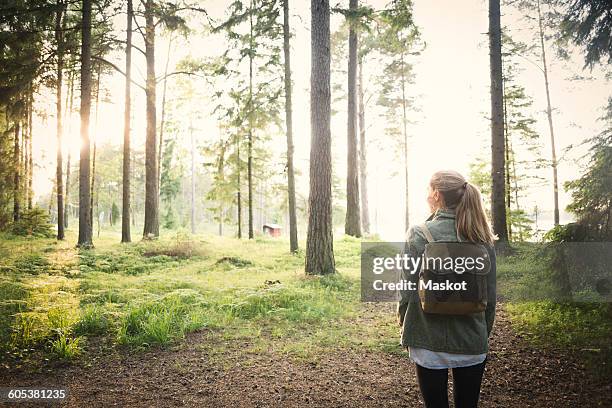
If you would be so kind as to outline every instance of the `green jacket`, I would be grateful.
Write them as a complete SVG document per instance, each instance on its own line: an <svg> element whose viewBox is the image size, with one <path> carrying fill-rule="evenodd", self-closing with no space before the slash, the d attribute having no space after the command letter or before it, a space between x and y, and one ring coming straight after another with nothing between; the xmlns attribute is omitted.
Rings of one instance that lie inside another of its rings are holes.
<svg viewBox="0 0 612 408"><path fill-rule="evenodd" d="M492 330L495 314L496 300L496 262L494 249L489 246L488 250L491 261L491 269L488 276L488 301L486 310L480 313L463 316L457 316L426 314L422 310L418 297L417 291L401 291L398 312L399 322L402 328L401 345L428 349L433 351L463 354L480 354L488 352L488 338ZM435 240L448 241L457 241L454 210L444 209L437 212L426 224ZM409 229L406 249L409 255L415 257L420 257L424 251L427 241L419 227L415 226ZM403 279L418 282L418 272L413 274L403 270Z"/></svg>

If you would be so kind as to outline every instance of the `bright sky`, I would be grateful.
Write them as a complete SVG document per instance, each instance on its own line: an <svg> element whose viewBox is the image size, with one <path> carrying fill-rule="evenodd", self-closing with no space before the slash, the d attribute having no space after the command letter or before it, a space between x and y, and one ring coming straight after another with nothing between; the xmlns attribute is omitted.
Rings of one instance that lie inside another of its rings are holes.
<svg viewBox="0 0 612 408"><path fill-rule="evenodd" d="M444 168L457 170L467 175L469 165L476 157L489 158L489 78L487 2L481 0L447 1L415 0L414 15L428 48L422 55L414 58L416 81L409 93L416 97L420 112L411 113L410 140L409 166L412 222L420 222L428 215L425 200L427 182L434 171ZM596 121L612 89L601 71L583 72L581 55L564 65L553 61L550 68L551 95L553 103L558 156L562 156L564 148L570 144L577 144L600 131L600 125ZM298 181L298 191L307 194L310 132L309 117L310 45L310 21L309 0L294 0L291 23L296 35L292 40L292 64L294 83L294 126L296 149L296 165L304 174ZM371 148L369 152L369 181L371 220L374 227L385 239L403 239L403 170L397 156ZM109 99L100 105L98 124L92 131L101 142L121 143L123 129L123 77L119 74L103 76ZM37 162L41 167L35 175L35 188L38 196L49 193L54 170L54 116L51 112L45 123L38 121L36 134ZM550 158L549 134L544 110L546 106L542 74L535 66L525 61L519 80L534 101L534 111L545 157ZM170 66L188 54L203 56L218 54L226 46L223 39L195 35L175 42L170 51ZM332 136L334 140L334 172L343 179L346 172L346 117L341 111L332 119ZM524 201L523 207L531 209L536 205L540 208L540 228L550 227L552 215L552 187L550 183L543 188L532 188ZM134 146L144 145L144 92L133 86L134 111L133 128ZM569 152L559 166L560 183L576 178L584 162L576 162L585 149ZM513 15L504 14L502 24L510 26L516 39L528 40L532 34L526 24ZM78 138L79 124L77 112L66 126L72 157L78 157ZM214 116L196 125L201 130L200 139L217 139L218 129ZM372 139L383 135L384 119L370 113L366 119L369 124L368 134ZM167 57L168 39L157 37L157 72L161 75ZM214 0L203 3L212 16L223 16L229 1ZM135 51L135 81L142 82L145 74L144 59ZM595 80L574 82L568 80L573 74L592 75ZM367 3L376 9L384 7L386 1L371 0ZM108 57L120 66L124 65L123 55L119 54ZM562 191L560 198L561 209L569 203L569 196ZM366 77L379 68L372 64L364 68ZM339 15L332 18L332 31L342 22ZM551 169L544 169L542 175L550 181L552 177ZM283 152L284 135L280 134L281 142L273 144ZM202 100L199 105L212 106L211 100ZM562 213L562 221L569 221L569 215ZM161 85L158 89L158 100L161 101Z"/></svg>

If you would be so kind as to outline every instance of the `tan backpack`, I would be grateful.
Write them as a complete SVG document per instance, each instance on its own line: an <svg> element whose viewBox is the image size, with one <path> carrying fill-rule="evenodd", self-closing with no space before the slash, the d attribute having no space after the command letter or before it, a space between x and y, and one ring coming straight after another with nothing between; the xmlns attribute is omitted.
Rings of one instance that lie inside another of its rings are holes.
<svg viewBox="0 0 612 408"><path fill-rule="evenodd" d="M457 233L457 238L459 242L435 241L429 230L425 224L420 224L420 228L428 242L425 247L424 255L419 275L418 290L421 307L425 313L448 315L465 315L482 312L486 309L487 301L487 278L491 268L491 261L487 249L484 245L465 241L461 241Z"/></svg>

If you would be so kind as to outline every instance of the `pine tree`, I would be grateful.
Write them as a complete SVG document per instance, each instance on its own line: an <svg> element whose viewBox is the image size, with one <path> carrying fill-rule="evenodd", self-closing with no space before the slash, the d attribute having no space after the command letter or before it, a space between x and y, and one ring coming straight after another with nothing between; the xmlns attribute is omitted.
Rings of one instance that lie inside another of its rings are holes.
<svg viewBox="0 0 612 408"><path fill-rule="evenodd" d="M79 233L77 245L82 248L88 248L93 246L92 237L92 226L90 218L91 214L90 187L90 144L89 127L91 103L91 40L92 0L82 0L82 29L81 52L81 104L80 108L81 124L81 143L79 177Z"/></svg>
<svg viewBox="0 0 612 408"><path fill-rule="evenodd" d="M497 236L502 249L508 241L505 198L506 185L505 174L505 143L503 121L503 96L502 69L500 0L489 0L489 34L491 101L491 132L492 166L491 213L493 224L493 231Z"/></svg>
<svg viewBox="0 0 612 408"><path fill-rule="evenodd" d="M306 273L321 275L335 272L335 265L333 249L331 172L331 138L330 121L331 115L330 68L330 9L328 0L311 0L311 133L310 174L309 217L306 251Z"/></svg>

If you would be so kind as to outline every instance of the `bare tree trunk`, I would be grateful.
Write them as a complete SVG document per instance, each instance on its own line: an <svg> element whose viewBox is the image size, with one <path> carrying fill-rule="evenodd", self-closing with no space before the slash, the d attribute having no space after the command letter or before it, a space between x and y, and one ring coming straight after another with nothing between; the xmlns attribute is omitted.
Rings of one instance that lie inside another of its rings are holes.
<svg viewBox="0 0 612 408"><path fill-rule="evenodd" d="M238 227L237 236L240 240L242 237L242 209L241 186L241 173L240 150L240 141L237 135L236 137L236 143L237 165L237 225Z"/></svg>
<svg viewBox="0 0 612 408"><path fill-rule="evenodd" d="M91 22L92 0L83 0L82 13L82 33L81 56L81 105L80 109L81 123L81 141L79 175L79 229L78 246L82 248L92 247L92 231L90 217L90 149L89 126L91 103Z"/></svg>
<svg viewBox="0 0 612 408"><path fill-rule="evenodd" d="M157 146L156 117L156 86L155 63L155 24L154 19L155 5L153 0L146 0L145 7L145 18L146 22L145 31L145 47L147 71L146 84L146 114L147 122L145 152L145 218L144 223L143 238L148 239L159 236L159 205L158 182L158 167L156 150Z"/></svg>
<svg viewBox="0 0 612 408"><path fill-rule="evenodd" d="M57 240L63 240L65 236L64 227L64 197L63 174L63 162L62 151L63 133L62 110L63 64L63 36L62 25L63 11L64 7L61 0L57 0L57 5L55 31L55 37L57 45L57 66L56 99L56 113L57 117L56 130L57 145L56 160L57 207Z"/></svg>
<svg viewBox="0 0 612 408"><path fill-rule="evenodd" d="M195 179L196 175L195 170L195 141L193 129L191 125L190 126L191 152L191 230L192 234L196 234L196 219L195 202L196 204L195 195L196 191L195 184Z"/></svg>
<svg viewBox="0 0 612 408"><path fill-rule="evenodd" d="M29 171L28 166L29 162L28 153L29 121L28 122L30 108L29 103L29 90L25 94L25 99L23 119L21 145L21 178L20 180L22 185L20 186L22 193L22 206L27 209L28 193L28 181Z"/></svg>
<svg viewBox="0 0 612 408"><path fill-rule="evenodd" d="M370 233L370 223L369 214L367 177L367 153L366 130L365 117L364 94L363 74L362 69L363 65L362 56L358 60L358 104L359 138L359 178L361 201L361 217L362 231L365 235Z"/></svg>
<svg viewBox="0 0 612 408"><path fill-rule="evenodd" d="M90 199L91 203L90 208L90 221L92 224L92 231L93 229L93 218L94 196L98 196L98 189L95 190L96 168L97 142L98 115L99 109L100 76L101 74L101 64L99 63L97 69L96 91L95 92L96 97L95 104L94 134L95 134L93 150L92 175L91 173L91 188ZM96 210L97 212L100 206L96 205ZM98 217L99 219L99 213L97 213ZM99 231L98 234L99 237Z"/></svg>
<svg viewBox="0 0 612 408"><path fill-rule="evenodd" d="M306 273L321 275L335 272L335 264L333 248L332 200L331 191L332 171L330 122L331 118L330 61L330 15L329 0L311 0L311 141L310 164L309 220L306 249L306 258L305 269Z"/></svg>
<svg viewBox="0 0 612 408"><path fill-rule="evenodd" d="M360 202L359 187L357 123L356 93L357 83L357 52L358 42L353 19L349 19L348 54L348 82L347 137L347 207L345 223L345 234L357 237L361 237ZM349 0L349 10L354 13L358 6L358 0Z"/></svg>
<svg viewBox="0 0 612 408"><path fill-rule="evenodd" d="M132 28L133 9L132 0L127 0L127 18L126 41L126 68L124 118L123 162L122 171L122 236L121 243L127 243L131 242L130 218L130 197L131 169L130 135L131 129L131 82Z"/></svg>
<svg viewBox="0 0 612 408"><path fill-rule="evenodd" d="M289 221L290 251L293 253L297 252L298 248L297 221L295 187L295 181L293 157L294 150L293 137L292 98L292 88L290 50L290 37L289 12L289 0L283 0L283 38L284 64L285 106L286 131L287 145L287 166L288 188Z"/></svg>
<svg viewBox="0 0 612 408"><path fill-rule="evenodd" d="M508 240L506 217L505 192L505 164L504 145L503 112L502 70L500 4L500 0L489 0L489 36L490 60L491 106L492 171L491 212L494 232L498 238L503 247Z"/></svg>
<svg viewBox="0 0 612 408"><path fill-rule="evenodd" d="M541 12L540 5L540 0L537 0L538 21L539 27L539 35L540 39L545 86L547 102L547 107L546 111L549 127L551 142L551 154L553 174L554 207L554 224L559 226L560 218L559 206L558 187L558 175L557 168L558 164L556 155L555 138L553 125L551 101L550 95L547 63L545 50L544 35Z"/></svg>
<svg viewBox="0 0 612 408"><path fill-rule="evenodd" d="M161 185L161 168L163 149L163 139L165 127L166 103L167 81L168 72L170 56L172 41L171 37L168 44L167 57L165 67L163 84L162 97L161 115L160 128L159 140L158 157L157 161L158 165L158 191L160 191Z"/></svg>
<svg viewBox="0 0 612 408"><path fill-rule="evenodd" d="M19 119L15 119L14 134L14 150L13 154L14 162L13 190L13 221L18 222L20 218L21 213L20 202L20 173L21 169L20 136L20 123Z"/></svg>
<svg viewBox="0 0 612 408"><path fill-rule="evenodd" d="M511 192L510 171L509 167L510 161L510 152L509 147L510 137L508 128L508 124L506 90L505 86L506 84L506 79L503 75L503 56L502 58L502 85L503 107L503 123L504 135L505 157L505 163L506 189L505 196L507 229L508 233L508 238L511 242L512 240L511 205Z"/></svg>
<svg viewBox="0 0 612 408"><path fill-rule="evenodd" d="M67 229L69 225L69 199L70 185L71 163L71 151L72 150L68 149L66 168L65 195L64 193L64 225ZM70 79L69 98L66 103L68 104L69 108L67 111L68 125L68 134L71 134L71 128L73 107L74 95L74 71L70 75ZM65 24L66 19L64 19Z"/></svg>
<svg viewBox="0 0 612 408"><path fill-rule="evenodd" d="M224 177L225 155L226 145L223 143L221 146L217 171L219 184L223 185L224 181ZM219 225L219 236L223 236L224 214L224 206L222 197L220 192L219 194L218 201L219 209L218 207Z"/></svg>
<svg viewBox="0 0 612 408"><path fill-rule="evenodd" d="M514 187L514 193L515 207L518 214L521 209L519 203L518 188L519 190L516 169L516 161L511 139L508 139L508 149L511 153L510 158L512 171L512 175ZM517 226L519 236L518 239L521 240L523 239L522 234L522 227L520 223ZM510 166L507 170L510 171Z"/></svg>
<svg viewBox="0 0 612 408"><path fill-rule="evenodd" d="M405 56L403 51L401 54L401 80L402 102L402 113L403 135L403 145L405 189L405 231L409 231L410 223L409 186L408 155L408 145L407 122L407 112L406 89L405 66Z"/></svg>
<svg viewBox="0 0 612 408"><path fill-rule="evenodd" d="M249 94L248 117L249 127L247 143L247 171L248 193L248 235L249 239L254 239L253 216L253 156L253 123L252 119L253 107L253 55L254 54L253 47L253 6L254 8L253 0L251 0L249 14L250 31L249 40L250 45L249 60Z"/></svg>
<svg viewBox="0 0 612 408"><path fill-rule="evenodd" d="M512 220L511 207L511 191L510 168L509 169L510 164L509 137L509 136L506 129L505 140L505 164L506 186L505 200L506 206L507 227L508 235L508 239L512 242L512 225L511 218ZM505 99L504 104L505 106Z"/></svg>
<svg viewBox="0 0 612 408"><path fill-rule="evenodd" d="M70 213L69 202L70 181L71 169L71 155L69 151L67 157L65 183L64 206L64 227L68 229L69 223L68 218Z"/></svg>
<svg viewBox="0 0 612 408"><path fill-rule="evenodd" d="M33 91L31 90L29 94L28 128L28 177L27 179L28 183L27 188L28 194L28 198L27 203L28 209L32 209L33 193L33 150L32 146L33 138Z"/></svg>

